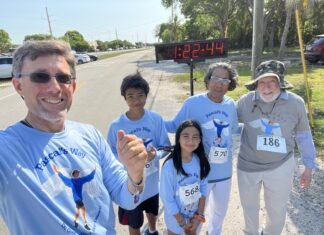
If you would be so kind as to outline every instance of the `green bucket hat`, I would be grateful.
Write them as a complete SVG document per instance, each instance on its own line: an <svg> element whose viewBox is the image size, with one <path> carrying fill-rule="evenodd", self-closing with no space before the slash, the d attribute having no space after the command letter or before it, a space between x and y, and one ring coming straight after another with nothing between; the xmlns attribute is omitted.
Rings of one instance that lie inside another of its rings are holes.
<svg viewBox="0 0 324 235"><path fill-rule="evenodd" d="M292 84L284 80L285 65L281 62L276 60L270 60L268 61L262 62L255 70L255 76L254 80L251 81L246 84L245 85L248 90L252 91L256 89L257 85L257 81L265 77L272 76L277 77L278 80L280 84L280 88L283 89L289 89L294 88Z"/></svg>

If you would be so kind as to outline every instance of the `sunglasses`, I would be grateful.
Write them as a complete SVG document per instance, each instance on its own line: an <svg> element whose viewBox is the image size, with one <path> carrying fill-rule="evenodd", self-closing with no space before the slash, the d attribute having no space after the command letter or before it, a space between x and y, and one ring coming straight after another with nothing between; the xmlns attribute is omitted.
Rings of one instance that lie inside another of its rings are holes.
<svg viewBox="0 0 324 235"><path fill-rule="evenodd" d="M231 80L227 78L223 78L214 76L212 76L210 77L210 81L211 81L224 84L228 84L232 81Z"/></svg>
<svg viewBox="0 0 324 235"><path fill-rule="evenodd" d="M35 83L48 83L50 80L52 76L48 73L42 72L32 72L34 73L24 74L19 74L18 77L20 78L24 76L29 76L31 81ZM65 84L71 84L73 79L75 79L69 74L60 73L55 75L54 76L58 83Z"/></svg>

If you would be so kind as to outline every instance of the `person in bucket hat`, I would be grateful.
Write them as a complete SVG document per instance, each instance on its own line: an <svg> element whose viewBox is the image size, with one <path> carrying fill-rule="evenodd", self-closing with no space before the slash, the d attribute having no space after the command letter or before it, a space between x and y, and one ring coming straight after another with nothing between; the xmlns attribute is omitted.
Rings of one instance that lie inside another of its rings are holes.
<svg viewBox="0 0 324 235"><path fill-rule="evenodd" d="M279 82L281 90L282 89L289 89L294 88L292 84L284 80L285 66L282 62L274 60L270 60L262 63L256 68L255 73L255 79L245 84L246 88L251 91L256 89L257 82L261 79L268 76L273 76L277 78Z"/></svg>
<svg viewBox="0 0 324 235"><path fill-rule="evenodd" d="M284 226L286 215L287 204L292 186L295 166L294 153L295 142L297 143L303 164L305 165L305 169L300 178L300 187L305 188L311 185L312 171L316 166L315 160L316 154L311 132L303 99L299 96L287 90L293 87L293 85L284 80L285 67L283 62L272 60L262 63L255 69L255 78L245 85L250 92L239 99L237 103L237 111L239 122L244 124L241 136L241 143L238 158L238 169L237 173L240 198L243 210L245 222L244 234L260 234L259 222L260 196L261 189L263 186L266 215L265 227L260 229L262 234L280 235Z"/></svg>

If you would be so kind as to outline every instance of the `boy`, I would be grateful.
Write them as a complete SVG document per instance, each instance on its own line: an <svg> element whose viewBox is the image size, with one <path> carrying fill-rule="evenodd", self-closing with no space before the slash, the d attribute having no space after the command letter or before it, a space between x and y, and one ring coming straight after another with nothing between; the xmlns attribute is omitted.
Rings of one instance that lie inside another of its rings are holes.
<svg viewBox="0 0 324 235"><path fill-rule="evenodd" d="M159 201L158 187L159 175L159 162L160 158L165 156L167 152L161 151L157 151L156 148L162 146L169 146L170 144L165 126L162 117L158 114L144 108L149 90L149 86L146 80L139 74L135 74L124 77L121 87L121 94L124 98L129 108L127 112L121 115L118 119L114 120L109 129L107 139L110 146L113 152L117 157L117 151L116 147L117 139L117 132L121 127L128 134L132 134L144 140L148 155L148 160L145 169L145 182L147 185L144 189L141 198L142 203L133 210L129 210L119 207L119 222L124 225L129 225L129 235L140 235L140 227L144 224L143 211L145 210L149 226L149 228L144 233L157 235L156 226L156 216L158 215Z"/></svg>

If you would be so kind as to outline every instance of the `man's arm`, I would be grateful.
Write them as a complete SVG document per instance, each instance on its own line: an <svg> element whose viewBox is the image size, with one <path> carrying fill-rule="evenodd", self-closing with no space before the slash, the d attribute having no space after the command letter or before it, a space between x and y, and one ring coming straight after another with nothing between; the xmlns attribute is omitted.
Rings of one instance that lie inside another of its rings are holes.
<svg viewBox="0 0 324 235"><path fill-rule="evenodd" d="M128 182L128 188L131 193L135 194L141 192L144 187L143 177L144 179L144 168L147 161L147 152L143 143L142 139L138 138L134 135L126 135L124 131L120 130L118 133L118 143L117 143L119 159L123 164L126 167L129 179Z"/></svg>
<svg viewBox="0 0 324 235"><path fill-rule="evenodd" d="M310 129L309 131L298 131L297 130L295 139L304 165L305 165L305 169L300 178L300 187L302 188L306 188L310 186L312 178L312 169L316 168L316 161L315 163L316 152Z"/></svg>

